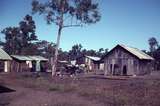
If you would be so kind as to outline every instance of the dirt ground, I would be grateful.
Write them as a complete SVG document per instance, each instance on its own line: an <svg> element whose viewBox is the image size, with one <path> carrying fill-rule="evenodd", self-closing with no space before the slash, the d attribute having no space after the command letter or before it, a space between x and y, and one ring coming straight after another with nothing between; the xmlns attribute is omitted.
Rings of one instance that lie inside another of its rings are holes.
<svg viewBox="0 0 160 106"><path fill-rule="evenodd" d="M0 85L7 87L16 91L10 92L0 93L0 106L160 106L160 76L156 74L140 77L107 77L96 75L85 75L75 78L71 78L67 77L61 78L57 77L55 78L51 78L50 74L43 73L39 76L37 76L32 73L0 73Z"/></svg>

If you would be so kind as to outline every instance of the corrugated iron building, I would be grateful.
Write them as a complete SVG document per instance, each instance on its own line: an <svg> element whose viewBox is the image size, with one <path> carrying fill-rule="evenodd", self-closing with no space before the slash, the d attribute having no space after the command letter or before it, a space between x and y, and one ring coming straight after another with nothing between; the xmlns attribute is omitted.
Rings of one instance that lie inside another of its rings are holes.
<svg viewBox="0 0 160 106"><path fill-rule="evenodd" d="M38 71L36 72L40 71L44 71L45 69L44 70L45 66L44 63L45 63L49 60L41 56L31 56L17 55L11 55L11 56L13 59L12 64L11 62L12 71L18 72L27 71Z"/></svg>
<svg viewBox="0 0 160 106"><path fill-rule="evenodd" d="M104 64L102 60L101 62L101 58L96 56L92 56L84 55L76 59L76 64L77 64L84 68L86 70L84 71L91 72L95 72L95 73L104 71Z"/></svg>
<svg viewBox="0 0 160 106"><path fill-rule="evenodd" d="M123 45L117 45L117 46L113 48L110 52L105 55L102 59L104 61L104 65L105 75L143 75L151 72L152 69L153 71L152 63L154 59L150 56L140 50L136 48L131 47Z"/></svg>

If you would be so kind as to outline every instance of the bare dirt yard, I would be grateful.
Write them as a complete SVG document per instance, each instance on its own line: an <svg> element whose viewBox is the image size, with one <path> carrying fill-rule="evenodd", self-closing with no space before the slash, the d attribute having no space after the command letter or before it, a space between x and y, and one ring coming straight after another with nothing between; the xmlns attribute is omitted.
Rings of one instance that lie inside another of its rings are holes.
<svg viewBox="0 0 160 106"><path fill-rule="evenodd" d="M2 91L2 86L11 89L12 92L1 92L0 94L0 106L160 106L160 76L156 74L156 75L147 76L139 77L120 77L122 78L116 77L106 77L93 75L91 76L83 76L75 78L71 78L67 77L63 78L51 78L50 74L42 74L38 77L32 73L0 73L0 87L1 91Z"/></svg>

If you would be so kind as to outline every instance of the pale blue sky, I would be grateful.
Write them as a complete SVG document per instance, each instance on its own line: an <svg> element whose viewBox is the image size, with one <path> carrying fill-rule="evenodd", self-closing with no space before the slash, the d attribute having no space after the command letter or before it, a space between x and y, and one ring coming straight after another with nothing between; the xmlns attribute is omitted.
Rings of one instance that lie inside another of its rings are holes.
<svg viewBox="0 0 160 106"><path fill-rule="evenodd" d="M152 37L152 36L156 37L159 42L160 40L160 0L100 0L100 11L102 15L102 18L100 22L96 24L90 26L86 26L81 28L73 28L65 29L62 34L61 42L60 47L64 50L69 50L74 44L81 43L85 49L93 49L97 50L100 48L107 48L111 49L112 48L117 44L123 44L139 48L140 49L147 49L148 51L148 38ZM31 1L33 0L0 0L0 30L1 30L6 27L18 25L19 21L23 19L23 18L26 14L31 13ZM35 21L37 26L36 33L37 34L39 39L44 40L46 40L54 42L56 41L57 30L54 24L52 25L47 25L45 21L43 16L37 16L37 15L33 17ZM0 34L2 40L3 36L4 35Z"/></svg>

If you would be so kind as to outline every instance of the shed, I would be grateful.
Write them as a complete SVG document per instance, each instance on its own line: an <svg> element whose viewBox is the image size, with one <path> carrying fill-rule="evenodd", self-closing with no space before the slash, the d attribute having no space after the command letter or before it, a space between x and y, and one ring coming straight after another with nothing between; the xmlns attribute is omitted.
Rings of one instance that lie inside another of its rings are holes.
<svg viewBox="0 0 160 106"><path fill-rule="evenodd" d="M81 61L79 65L82 66L84 66L86 71L89 72L95 72L96 73L101 70L104 70L104 65L101 61L101 58L96 56L91 56L85 55L77 59L80 59Z"/></svg>
<svg viewBox="0 0 160 106"><path fill-rule="evenodd" d="M41 56L31 56L17 55L11 55L12 59L13 57L12 66L12 70L17 72L22 71L43 71L45 66L42 64L48 61L49 60Z"/></svg>
<svg viewBox="0 0 160 106"><path fill-rule="evenodd" d="M152 61L155 59L140 50L136 48L127 46L125 45L119 45L119 44L115 47L102 58L103 62L104 60L104 65L105 75L143 75L149 73L150 73L153 68Z"/></svg>
<svg viewBox="0 0 160 106"><path fill-rule="evenodd" d="M12 59L4 50L0 48L0 72L9 72L10 70L10 62Z"/></svg>
<svg viewBox="0 0 160 106"><path fill-rule="evenodd" d="M85 56L85 65L87 65L88 69L89 70L93 70L98 69L98 66L100 58L99 57L91 56Z"/></svg>

